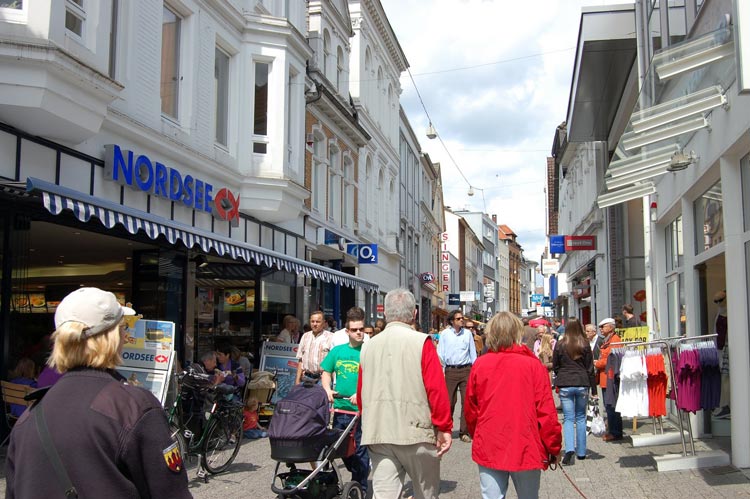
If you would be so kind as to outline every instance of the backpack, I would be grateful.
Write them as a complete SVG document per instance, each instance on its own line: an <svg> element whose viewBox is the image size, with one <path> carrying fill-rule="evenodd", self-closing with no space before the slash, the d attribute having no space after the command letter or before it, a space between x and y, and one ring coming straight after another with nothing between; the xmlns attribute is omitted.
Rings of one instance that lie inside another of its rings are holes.
<svg viewBox="0 0 750 499"><path fill-rule="evenodd" d="M326 391L319 384L308 384L304 383L293 386L285 398L277 402L268 429L268 436L272 439L295 440L306 439L323 435L326 431L329 418L329 404Z"/></svg>

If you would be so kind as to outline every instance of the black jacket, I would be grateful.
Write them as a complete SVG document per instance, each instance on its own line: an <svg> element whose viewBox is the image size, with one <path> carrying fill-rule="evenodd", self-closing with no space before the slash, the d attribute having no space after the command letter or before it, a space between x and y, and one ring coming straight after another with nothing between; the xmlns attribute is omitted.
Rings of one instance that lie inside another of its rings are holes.
<svg viewBox="0 0 750 499"><path fill-rule="evenodd" d="M179 452L175 454L164 410L154 396L145 389L124 384L106 370L82 369L66 373L46 394L38 407L26 411L13 428L6 463L6 498L46 498L63 497L62 487L44 450L34 420L34 411L43 410L53 443L80 498L134 499L139 498L190 498L185 467L173 465L173 472L167 462L178 463Z"/></svg>
<svg viewBox="0 0 750 499"><path fill-rule="evenodd" d="M591 350L588 346L583 349L583 354L581 358L574 360L569 356L562 342L558 342L553 353L552 363L555 374L555 387L595 387L596 385L593 370L593 358Z"/></svg>

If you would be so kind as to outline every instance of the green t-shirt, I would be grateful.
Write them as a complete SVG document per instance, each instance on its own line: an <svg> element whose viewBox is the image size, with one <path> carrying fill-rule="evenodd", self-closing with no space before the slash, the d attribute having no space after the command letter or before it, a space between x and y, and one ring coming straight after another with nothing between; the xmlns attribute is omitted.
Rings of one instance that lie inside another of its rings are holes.
<svg viewBox="0 0 750 499"><path fill-rule="evenodd" d="M336 346L331 349L321 364L322 370L331 373L335 373L335 391L344 396L349 397L356 394L357 389L360 361L361 345L356 348L352 348L349 343ZM335 398L334 401L334 408L343 410L354 411L358 411L357 406L346 399Z"/></svg>

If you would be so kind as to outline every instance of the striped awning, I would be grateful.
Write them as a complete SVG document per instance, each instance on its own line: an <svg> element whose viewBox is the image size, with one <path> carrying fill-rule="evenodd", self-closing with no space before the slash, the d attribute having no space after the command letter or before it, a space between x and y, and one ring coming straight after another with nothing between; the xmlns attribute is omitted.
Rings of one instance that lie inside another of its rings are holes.
<svg viewBox="0 0 750 499"><path fill-rule="evenodd" d="M287 271L328 282L342 285L352 288L361 288L369 292L378 290L378 284L306 261L247 243L238 241L128 207L95 197L45 181L29 177L26 186L27 192L41 192L44 207L55 216L66 210L70 210L79 221L88 222L94 217L109 230L119 223L133 236L142 230L152 241L163 235L171 244L182 243L187 249L200 248L204 253L214 252L221 256L265 266L269 268Z"/></svg>

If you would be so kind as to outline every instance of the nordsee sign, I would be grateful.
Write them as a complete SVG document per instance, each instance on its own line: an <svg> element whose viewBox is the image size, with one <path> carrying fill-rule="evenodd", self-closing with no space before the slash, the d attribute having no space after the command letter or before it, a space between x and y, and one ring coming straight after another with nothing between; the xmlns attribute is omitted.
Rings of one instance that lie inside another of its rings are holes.
<svg viewBox="0 0 750 499"><path fill-rule="evenodd" d="M214 194L212 185L190 175L184 175L177 169L167 167L161 163L153 161L144 155L136 155L131 151L121 149L119 145L109 144L105 146L105 177L126 186L185 205L189 208L210 213L216 218L228 221L234 226L239 225L239 195L235 196L229 189L223 188Z"/></svg>

